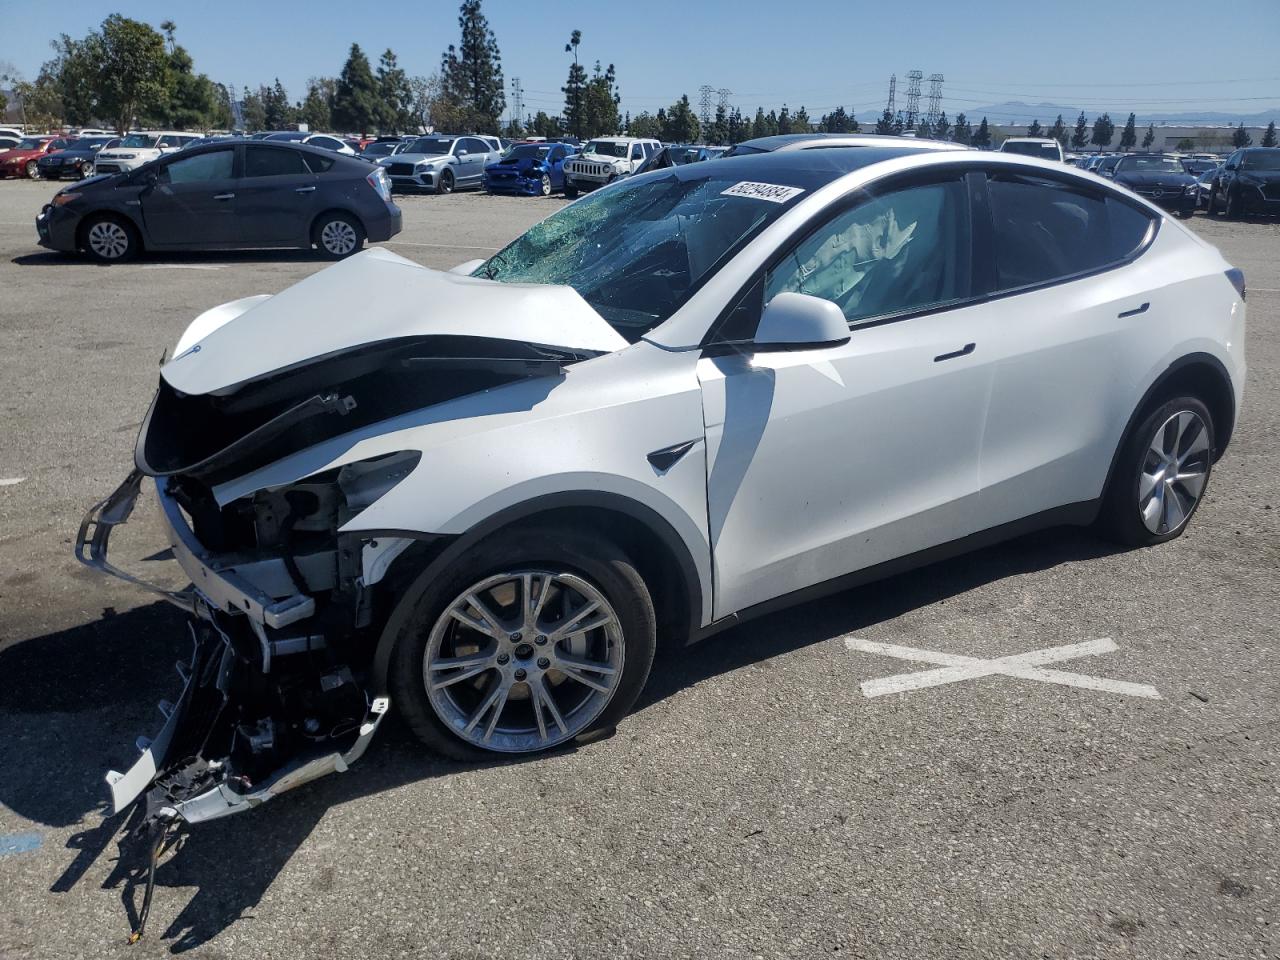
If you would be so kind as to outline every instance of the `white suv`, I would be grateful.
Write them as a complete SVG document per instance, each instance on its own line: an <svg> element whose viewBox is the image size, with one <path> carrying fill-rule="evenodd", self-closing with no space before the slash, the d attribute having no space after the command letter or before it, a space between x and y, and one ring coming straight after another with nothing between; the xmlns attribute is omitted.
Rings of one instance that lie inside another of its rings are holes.
<svg viewBox="0 0 1280 960"><path fill-rule="evenodd" d="M573 198L581 191L591 190L609 183L621 176L627 176L640 167L647 158L662 148L658 140L623 137L606 137L591 140L583 148L580 154L564 164L566 197Z"/></svg>
<svg viewBox="0 0 1280 960"><path fill-rule="evenodd" d="M1055 138L1012 137L1007 139L1000 145L1000 152L1036 157L1042 159L1060 162L1066 162L1060 142Z"/></svg>
<svg viewBox="0 0 1280 960"><path fill-rule="evenodd" d="M170 131L144 131L129 133L117 147L99 152L95 158L94 174L105 174L131 171L165 154L177 151L199 138L199 134Z"/></svg>

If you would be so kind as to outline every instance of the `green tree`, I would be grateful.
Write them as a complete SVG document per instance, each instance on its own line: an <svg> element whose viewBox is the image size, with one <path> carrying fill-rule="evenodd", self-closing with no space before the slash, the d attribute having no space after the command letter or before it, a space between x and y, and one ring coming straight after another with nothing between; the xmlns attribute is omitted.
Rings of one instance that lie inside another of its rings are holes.
<svg viewBox="0 0 1280 960"><path fill-rule="evenodd" d="M633 118L627 128L629 136L657 139L662 136L662 130L655 117L646 111L642 111Z"/></svg>
<svg viewBox="0 0 1280 960"><path fill-rule="evenodd" d="M951 126L946 113L943 110L939 115L933 127L933 138L937 140L944 141L948 140L951 133Z"/></svg>
<svg viewBox="0 0 1280 960"><path fill-rule="evenodd" d="M569 131L575 136L584 137L584 116L583 101L587 84L587 74L585 69L580 63L578 57L578 49L581 42L581 31L574 29L564 49L566 53L572 53L573 61L569 68L568 78L562 92L565 97L564 115Z"/></svg>
<svg viewBox="0 0 1280 960"><path fill-rule="evenodd" d="M307 94L303 101L298 104L296 112L297 121L312 131L330 131L333 127L332 112L337 83L333 78L321 78L311 77L307 83Z"/></svg>
<svg viewBox="0 0 1280 960"><path fill-rule="evenodd" d="M1137 141L1137 137L1135 125L1135 114L1131 112L1121 133L1119 146L1122 151L1126 152L1136 145Z"/></svg>
<svg viewBox="0 0 1280 960"><path fill-rule="evenodd" d="M1114 137L1115 126L1108 113L1105 113L1095 119L1090 142L1099 147L1098 152L1110 145Z"/></svg>
<svg viewBox="0 0 1280 960"><path fill-rule="evenodd" d="M1155 139L1154 124L1149 124L1148 128L1142 140L1142 146L1144 150L1149 150Z"/></svg>
<svg viewBox="0 0 1280 960"><path fill-rule="evenodd" d="M917 123L915 130L915 134L917 138L926 139L933 139L933 133L932 125L927 116L921 115Z"/></svg>
<svg viewBox="0 0 1280 960"><path fill-rule="evenodd" d="M617 134L622 125L620 114L620 96L615 88L616 76L614 65L610 63L605 71L601 71L601 64L597 61L591 78L585 86L580 103L582 136L589 138L605 135Z"/></svg>
<svg viewBox="0 0 1280 960"><path fill-rule="evenodd" d="M414 124L413 98L414 93L406 71L398 66L396 55L389 47L381 56L376 76L379 97L383 108L379 126L381 130L397 133L410 129Z"/></svg>
<svg viewBox="0 0 1280 960"><path fill-rule="evenodd" d="M1277 147L1277 134L1275 121L1273 120L1268 124L1261 142L1261 146L1266 147Z"/></svg>
<svg viewBox="0 0 1280 960"><path fill-rule="evenodd" d="M674 143L696 143L700 136L700 123L692 108L688 97L685 93L666 113L662 140Z"/></svg>
<svg viewBox="0 0 1280 960"><path fill-rule="evenodd" d="M120 134L126 132L140 115L158 112L168 95L168 60L163 37L149 25L112 13L103 22L99 32L86 38L85 53L97 63L96 92L96 112Z"/></svg>
<svg viewBox="0 0 1280 960"><path fill-rule="evenodd" d="M495 37L481 9L481 0L462 0L458 21L462 36L458 46L450 45L442 56L441 69L441 98L456 109L457 132L490 132L498 130L506 102L500 52Z"/></svg>
<svg viewBox="0 0 1280 960"><path fill-rule="evenodd" d="M979 126L972 136L971 142L973 146L983 149L987 149L991 147L992 143L992 136L987 119L984 115Z"/></svg>
<svg viewBox="0 0 1280 960"><path fill-rule="evenodd" d="M793 116L791 121L793 132L804 133L811 133L813 125L805 108L802 104Z"/></svg>
<svg viewBox="0 0 1280 960"><path fill-rule="evenodd" d="M780 135L792 134L793 130L792 118L788 106L784 103L778 114L777 130Z"/></svg>
<svg viewBox="0 0 1280 960"><path fill-rule="evenodd" d="M1182 152L1193 150L1196 147L1194 141L1188 138L1181 138L1175 146L1175 150Z"/></svg>
<svg viewBox="0 0 1280 960"><path fill-rule="evenodd" d="M377 85L368 59L357 43L352 43L349 55L337 80L331 114L333 126L340 132L354 132L364 134L376 129L383 113L383 105L379 97Z"/></svg>
<svg viewBox="0 0 1280 960"><path fill-rule="evenodd" d="M730 114L728 122L729 126L729 136L728 140L730 144L735 144L750 138L751 134L751 124L743 116L739 108L735 107Z"/></svg>
<svg viewBox="0 0 1280 960"><path fill-rule="evenodd" d="M1252 143L1252 138L1246 130L1243 120L1233 132L1232 139L1232 145L1237 149L1250 146Z"/></svg>
<svg viewBox="0 0 1280 960"><path fill-rule="evenodd" d="M1039 138L1044 136L1044 129L1036 118L1027 129L1026 136Z"/></svg>
<svg viewBox="0 0 1280 960"><path fill-rule="evenodd" d="M1069 136L1069 132L1063 120L1063 116L1059 113L1054 124L1048 131L1048 136L1058 141L1062 148L1065 150L1068 144Z"/></svg>
<svg viewBox="0 0 1280 960"><path fill-rule="evenodd" d="M276 130L284 129L292 126L297 122L296 113L290 102L286 91L279 79L275 78L274 84L269 87L264 85L259 88L259 96L263 105L265 116L265 128Z"/></svg>
<svg viewBox="0 0 1280 960"><path fill-rule="evenodd" d="M894 117L887 108L883 112L882 116L877 120L874 133L881 135L892 135L894 132Z"/></svg>
<svg viewBox="0 0 1280 960"><path fill-rule="evenodd" d="M952 133L952 141L958 143L966 145L971 145L973 138L973 130L967 119L965 114L962 112L957 115Z"/></svg>
<svg viewBox="0 0 1280 960"><path fill-rule="evenodd" d="M76 41L64 33L59 39L50 43L56 55L42 66L41 73L47 72L56 77L65 120L68 124L87 125L96 120L98 67L89 48L89 40Z"/></svg>
<svg viewBox="0 0 1280 960"><path fill-rule="evenodd" d="M250 133L268 129L266 118L266 112L261 98L258 93L252 92L246 88L241 103L241 118L245 131Z"/></svg>
<svg viewBox="0 0 1280 960"><path fill-rule="evenodd" d="M752 126L751 139L759 138L771 135L768 128L767 118L762 107L758 107Z"/></svg>
<svg viewBox="0 0 1280 960"><path fill-rule="evenodd" d="M563 132L560 118L548 116L544 111L538 111L530 125L532 134L536 136L547 137L553 137L560 136Z"/></svg>
<svg viewBox="0 0 1280 960"><path fill-rule="evenodd" d="M851 113L846 112L843 106L838 106L835 110L823 116L818 123L825 132L832 133L848 133L856 131L857 124Z"/></svg>
<svg viewBox="0 0 1280 960"><path fill-rule="evenodd" d="M730 143L729 118L729 112L725 104L721 103L717 107L715 118L710 130L704 134L708 143L722 145Z"/></svg>
<svg viewBox="0 0 1280 960"><path fill-rule="evenodd" d="M412 92L411 104L412 132L424 131L432 126L432 110L440 95L440 82L437 74L430 77L416 76L409 79L409 85Z"/></svg>
<svg viewBox="0 0 1280 960"><path fill-rule="evenodd" d="M1077 119L1071 139L1071 146L1077 150L1082 150L1089 144L1088 125L1084 112L1082 111Z"/></svg>

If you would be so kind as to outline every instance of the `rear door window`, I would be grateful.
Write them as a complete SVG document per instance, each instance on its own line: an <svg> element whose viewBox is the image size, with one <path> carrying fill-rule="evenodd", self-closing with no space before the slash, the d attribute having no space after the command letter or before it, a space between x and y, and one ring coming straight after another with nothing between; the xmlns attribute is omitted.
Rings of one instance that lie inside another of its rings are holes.
<svg viewBox="0 0 1280 960"><path fill-rule="evenodd" d="M245 178L305 174L309 172L304 162L300 151L262 146L250 145L245 148Z"/></svg>
<svg viewBox="0 0 1280 960"><path fill-rule="evenodd" d="M1050 179L1018 174L992 173L987 180L993 226L995 290L1004 291L1050 283L1093 272L1124 261L1142 246L1152 228L1153 218L1145 212L1103 192Z"/></svg>

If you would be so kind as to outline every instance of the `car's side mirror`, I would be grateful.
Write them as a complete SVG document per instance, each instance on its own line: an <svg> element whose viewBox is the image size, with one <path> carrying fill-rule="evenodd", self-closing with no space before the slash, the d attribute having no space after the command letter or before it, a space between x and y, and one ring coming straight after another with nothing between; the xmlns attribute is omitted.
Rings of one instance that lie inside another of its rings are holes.
<svg viewBox="0 0 1280 960"><path fill-rule="evenodd" d="M757 352L815 349L840 345L849 341L850 333L848 323L841 309L831 301L801 293L783 292L773 297L764 309L753 342Z"/></svg>
<svg viewBox="0 0 1280 960"><path fill-rule="evenodd" d="M457 151L456 156L462 157L468 155L469 151L461 149Z"/></svg>

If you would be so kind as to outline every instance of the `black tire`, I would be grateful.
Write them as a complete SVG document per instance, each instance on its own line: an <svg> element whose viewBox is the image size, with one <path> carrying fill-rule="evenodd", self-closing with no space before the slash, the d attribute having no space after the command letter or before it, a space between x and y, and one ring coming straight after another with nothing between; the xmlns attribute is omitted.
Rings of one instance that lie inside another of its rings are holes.
<svg viewBox="0 0 1280 960"><path fill-rule="evenodd" d="M1227 219L1233 220L1241 218L1241 212L1238 191L1234 192L1228 190L1225 208L1225 215Z"/></svg>
<svg viewBox="0 0 1280 960"><path fill-rule="evenodd" d="M567 199L574 199L578 197L579 193L579 188L573 183L570 180L566 179L564 189L564 194Z"/></svg>
<svg viewBox="0 0 1280 960"><path fill-rule="evenodd" d="M1178 210L1176 214L1179 219L1190 219L1195 211L1183 208Z"/></svg>
<svg viewBox="0 0 1280 960"><path fill-rule="evenodd" d="M612 542L601 537L550 528L533 528L489 537L462 555L435 579L422 574L406 591L390 621L395 633L388 679L392 700L415 735L434 752L463 761L493 760L499 757L526 756L542 751L503 753L482 749L463 740L442 721L427 695L423 679L424 659L432 626L461 593L488 576L532 566L552 567L583 578L603 594L616 613L624 641L624 656L621 676L612 697L599 715L569 743L579 742L600 732L612 729L630 710L648 678L656 647L656 617L649 591L629 558Z"/></svg>
<svg viewBox="0 0 1280 960"><path fill-rule="evenodd" d="M447 169L442 172L437 180L436 188L435 192L439 195L446 195L452 193L455 187L455 181L453 173Z"/></svg>
<svg viewBox="0 0 1280 960"><path fill-rule="evenodd" d="M25 174L28 179L35 180L40 179L38 164L34 159L26 163L24 169Z"/></svg>
<svg viewBox="0 0 1280 960"><path fill-rule="evenodd" d="M135 259L141 250L141 240L136 227L125 218L114 214L96 214L86 219L79 231L81 249L92 259L100 263L122 263Z"/></svg>
<svg viewBox="0 0 1280 960"><path fill-rule="evenodd" d="M1145 547L1172 540L1184 532L1209 489L1216 438L1216 431L1210 411L1202 401L1192 396L1181 396L1151 402L1120 450L1097 524L1098 532L1107 539L1130 547ZM1193 413L1201 419L1208 432L1208 446L1204 461L1204 479L1200 490L1185 517L1176 527L1164 533L1153 532L1144 523L1138 507L1141 495L1140 486L1149 451L1156 437L1157 430L1172 417L1181 412Z"/></svg>
<svg viewBox="0 0 1280 960"><path fill-rule="evenodd" d="M360 221L349 214L335 211L323 214L313 223L312 236L313 244L324 259L337 261L345 258L357 252L362 248L366 238L366 234Z"/></svg>
<svg viewBox="0 0 1280 960"><path fill-rule="evenodd" d="M1218 215L1217 206L1217 193L1216 188L1211 188L1208 195L1206 208L1208 217L1213 218Z"/></svg>

